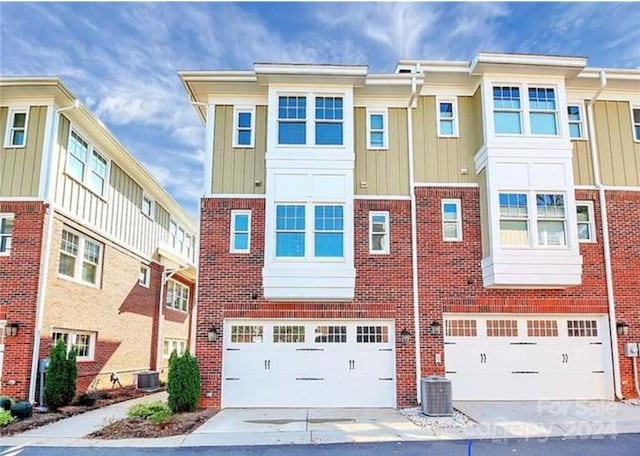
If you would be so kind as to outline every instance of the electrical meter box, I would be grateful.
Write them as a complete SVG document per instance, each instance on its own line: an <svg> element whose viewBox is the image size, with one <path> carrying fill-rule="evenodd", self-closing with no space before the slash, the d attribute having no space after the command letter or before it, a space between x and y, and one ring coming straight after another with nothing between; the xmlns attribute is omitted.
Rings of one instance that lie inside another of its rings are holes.
<svg viewBox="0 0 640 456"><path fill-rule="evenodd" d="M626 343L625 346L625 356L630 357L638 357L639 355L639 344L635 343Z"/></svg>

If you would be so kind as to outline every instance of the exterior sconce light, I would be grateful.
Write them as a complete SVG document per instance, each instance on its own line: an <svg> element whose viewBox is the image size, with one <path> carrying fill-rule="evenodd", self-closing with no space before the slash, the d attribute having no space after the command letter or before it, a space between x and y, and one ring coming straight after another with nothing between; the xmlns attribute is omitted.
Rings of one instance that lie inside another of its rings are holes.
<svg viewBox="0 0 640 456"><path fill-rule="evenodd" d="M216 342L218 338L218 331L216 327L212 326L213 327L210 327L207 333L207 337L209 342Z"/></svg>
<svg viewBox="0 0 640 456"><path fill-rule="evenodd" d="M626 322L622 321L618 321L616 325L617 333L620 336L625 336L628 334L629 330L629 326Z"/></svg>
<svg viewBox="0 0 640 456"><path fill-rule="evenodd" d="M428 330L428 334L434 336L439 336L442 332L442 326L438 321L434 321L429 325Z"/></svg>
<svg viewBox="0 0 640 456"><path fill-rule="evenodd" d="M4 331L5 329L5 336L10 337L16 336L17 332L18 334L19 324L17 323L10 323L5 326Z"/></svg>
<svg viewBox="0 0 640 456"><path fill-rule="evenodd" d="M402 345L406 345L409 344L411 336L411 334L406 328L404 329L403 329L401 333L400 333Z"/></svg>

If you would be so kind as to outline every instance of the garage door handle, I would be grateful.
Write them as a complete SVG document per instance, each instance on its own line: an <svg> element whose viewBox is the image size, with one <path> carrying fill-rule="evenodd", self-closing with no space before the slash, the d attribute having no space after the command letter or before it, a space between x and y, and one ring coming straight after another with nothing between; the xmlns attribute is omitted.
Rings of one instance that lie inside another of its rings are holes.
<svg viewBox="0 0 640 456"><path fill-rule="evenodd" d="M486 363L487 358L485 353L481 353L480 356L480 361L481 365L482 363Z"/></svg>
<svg viewBox="0 0 640 456"><path fill-rule="evenodd" d="M349 360L349 370L354 370L355 368L355 360Z"/></svg>
<svg viewBox="0 0 640 456"><path fill-rule="evenodd" d="M264 363L264 369L266 370L270 370L270 360L265 360Z"/></svg>
<svg viewBox="0 0 640 456"><path fill-rule="evenodd" d="M567 364L569 360L569 358L568 354L564 353L562 353L562 363Z"/></svg>

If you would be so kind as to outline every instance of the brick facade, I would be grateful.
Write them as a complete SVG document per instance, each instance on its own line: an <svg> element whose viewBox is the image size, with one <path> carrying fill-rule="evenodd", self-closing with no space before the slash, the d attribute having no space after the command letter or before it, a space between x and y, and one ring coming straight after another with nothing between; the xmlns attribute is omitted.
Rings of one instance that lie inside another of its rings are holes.
<svg viewBox="0 0 640 456"><path fill-rule="evenodd" d="M35 329L39 279L42 256L42 246L45 221L46 207L42 202L0 202L0 213L14 213L14 223L11 254L7 256L0 256L0 319L4 319L8 323L17 323L19 328L16 336L4 338L5 349L2 370L2 383L0 390L2 394L24 400L28 397L31 372L32 351Z"/></svg>

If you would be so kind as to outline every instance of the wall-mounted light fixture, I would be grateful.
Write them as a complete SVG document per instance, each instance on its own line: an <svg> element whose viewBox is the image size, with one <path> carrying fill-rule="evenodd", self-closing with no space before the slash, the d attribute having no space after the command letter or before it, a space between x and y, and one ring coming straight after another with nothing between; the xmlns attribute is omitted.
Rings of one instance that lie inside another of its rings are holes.
<svg viewBox="0 0 640 456"><path fill-rule="evenodd" d="M15 323L8 323L4 329L6 338L7 337L12 337L17 335L19 328L19 324L14 322Z"/></svg>
<svg viewBox="0 0 640 456"><path fill-rule="evenodd" d="M400 333L402 345L406 345L409 344L411 336L411 334L406 328L404 329L403 329L401 333Z"/></svg>
<svg viewBox="0 0 640 456"><path fill-rule="evenodd" d="M210 327L207 333L207 337L209 342L216 342L219 336L217 328L215 326L211 326L213 327Z"/></svg>
<svg viewBox="0 0 640 456"><path fill-rule="evenodd" d="M441 334L442 330L442 326L438 321L434 321L429 325L428 330L428 334L433 336L437 336Z"/></svg>
<svg viewBox="0 0 640 456"><path fill-rule="evenodd" d="M622 321L618 321L616 325L617 333L620 336L625 336L628 334L629 330L629 326L626 322Z"/></svg>

